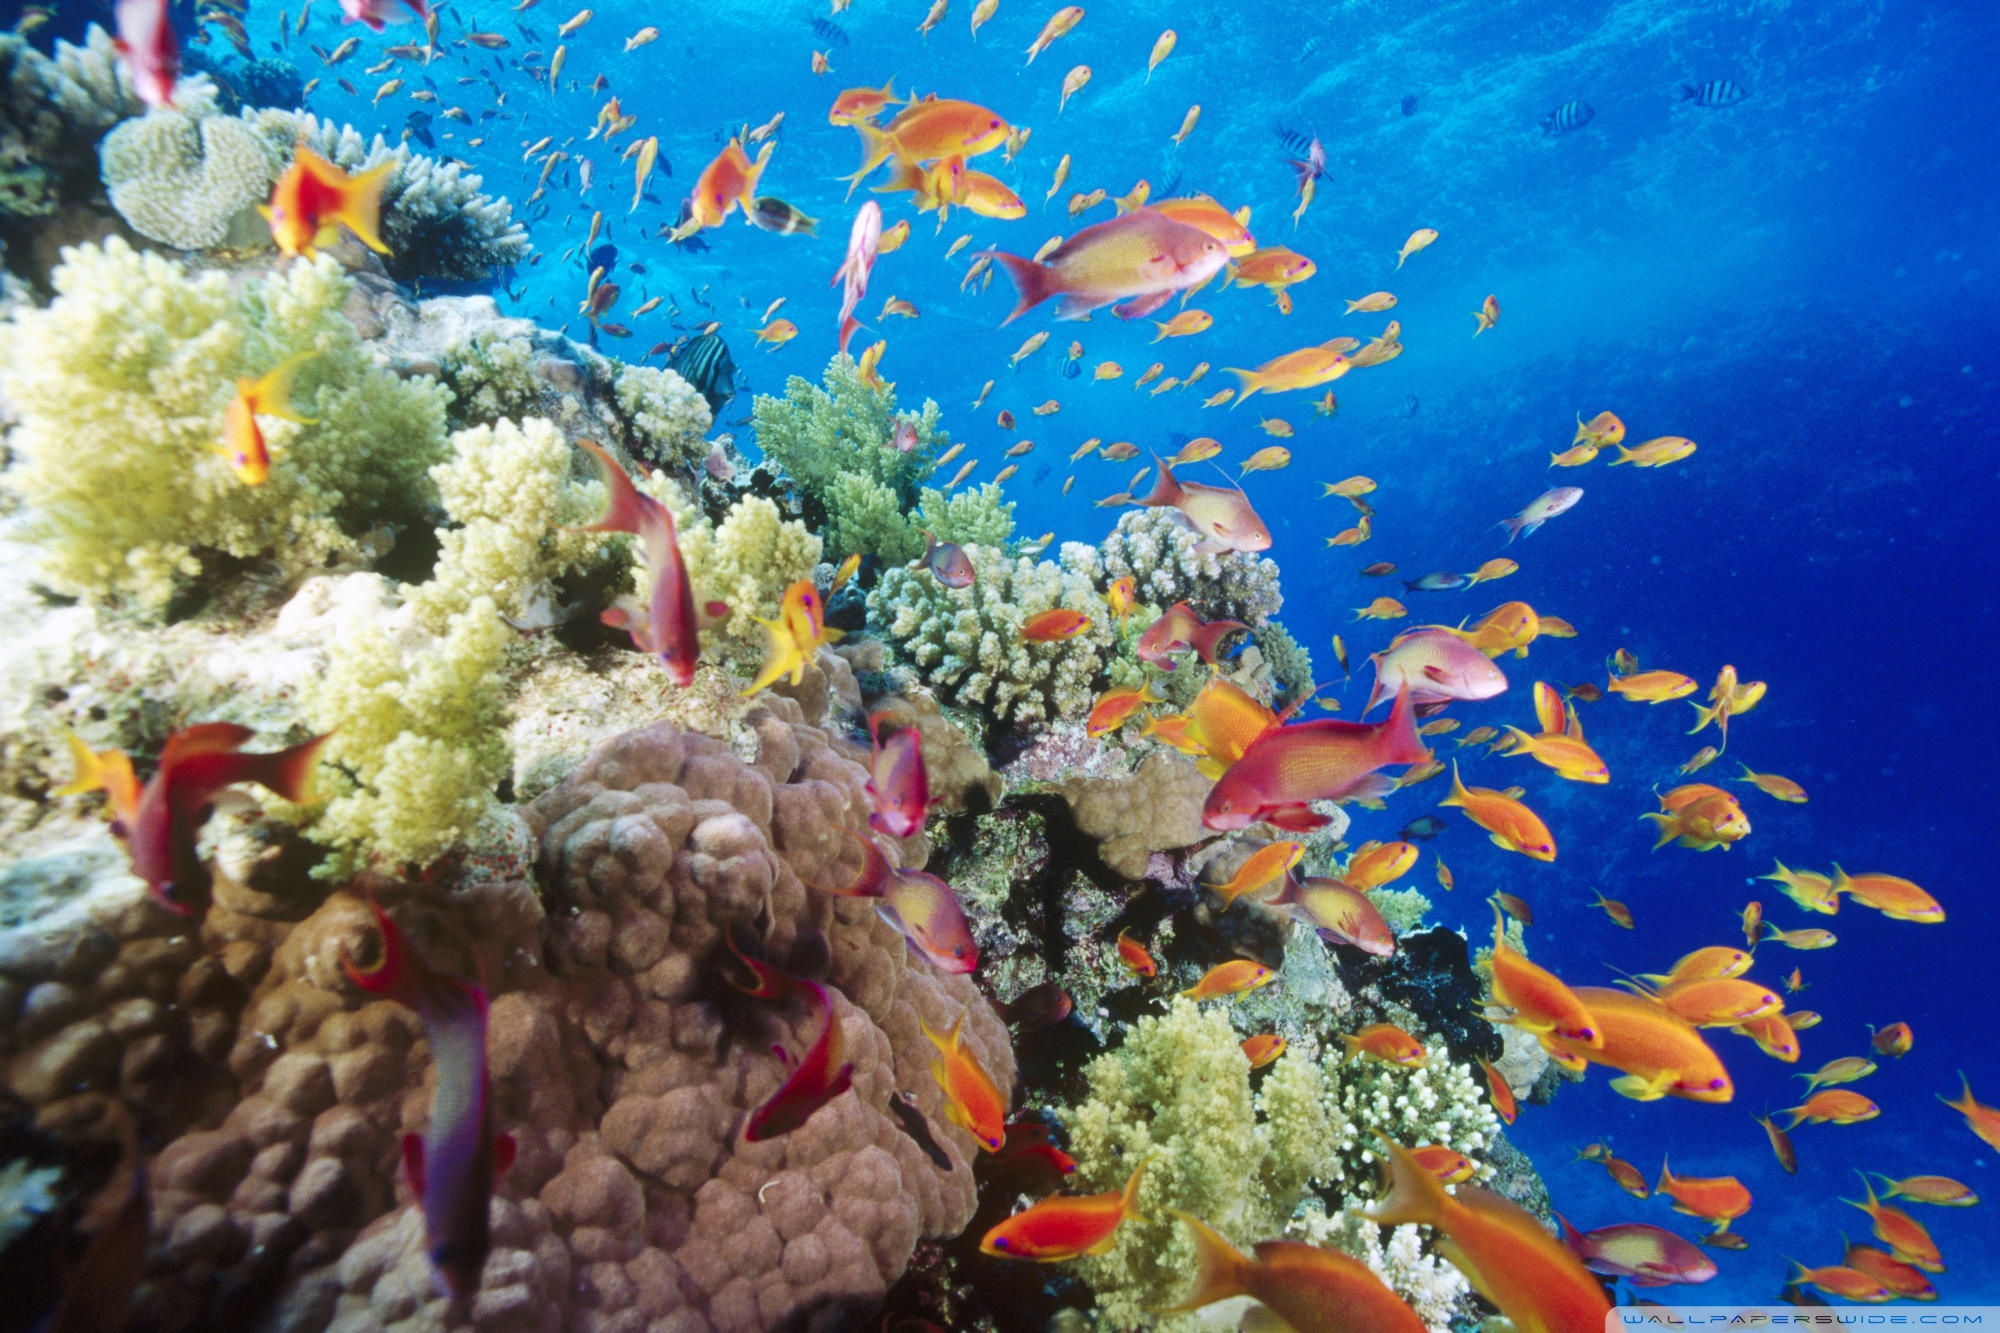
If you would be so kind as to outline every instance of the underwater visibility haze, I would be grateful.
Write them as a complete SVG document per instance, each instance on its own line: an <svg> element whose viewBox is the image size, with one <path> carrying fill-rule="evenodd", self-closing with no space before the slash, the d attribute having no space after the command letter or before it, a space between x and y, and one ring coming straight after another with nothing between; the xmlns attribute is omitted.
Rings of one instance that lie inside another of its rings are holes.
<svg viewBox="0 0 2000 1333"><path fill-rule="evenodd" d="M59 0L7 9L0 59L0 1329L1594 1330L1624 1304L2000 1305L2000 1063L1990 880L1999 495L1992 7L1879 0L1120 6L957 0L649 6L570 0Z"/></svg>

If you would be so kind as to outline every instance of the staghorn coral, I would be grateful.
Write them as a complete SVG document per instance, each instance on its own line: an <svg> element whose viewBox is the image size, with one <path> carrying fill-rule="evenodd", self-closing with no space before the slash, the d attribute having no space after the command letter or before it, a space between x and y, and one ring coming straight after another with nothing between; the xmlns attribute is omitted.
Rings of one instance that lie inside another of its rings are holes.
<svg viewBox="0 0 2000 1333"><path fill-rule="evenodd" d="M0 383L19 415L6 483L30 508L29 534L42 546L42 576L59 591L160 613L177 590L206 571L215 553L266 564L285 583L366 550L357 537L378 525L414 519L431 491L425 470L444 455L444 391L430 379L403 379L371 365L341 311L351 285L328 258L235 285L220 272L192 275L174 262L112 241L72 248L54 276L57 296L45 309L19 311L0 331ZM215 451L234 384L305 350L315 354L302 366L294 393L316 425L271 422L266 428L275 456L270 479L255 488L239 482Z"/></svg>
<svg viewBox="0 0 2000 1333"><path fill-rule="evenodd" d="M707 452L704 436L712 423L712 415L703 397L674 370L619 363L613 387L615 401L631 432L625 442L628 452L652 466L672 471L698 465Z"/></svg>
<svg viewBox="0 0 2000 1333"><path fill-rule="evenodd" d="M1032 722L1086 714L1094 699L1107 650L1116 635L1093 583L1085 576L1024 557L1011 559L990 546L965 548L977 574L972 586L958 590L942 586L927 570L887 569L869 595L870 621L881 626L901 657L914 665L927 684L954 703L982 708L995 722ZM1021 628L1031 616L1061 605L1091 618L1083 630L1070 638L1046 643L1024 641Z"/></svg>
<svg viewBox="0 0 2000 1333"><path fill-rule="evenodd" d="M104 137L99 149L101 176L114 210L139 234L179 250L269 248L269 232L255 208L269 197L272 184L284 167L285 150L243 120L214 114L212 106L185 103L123 121Z"/></svg>

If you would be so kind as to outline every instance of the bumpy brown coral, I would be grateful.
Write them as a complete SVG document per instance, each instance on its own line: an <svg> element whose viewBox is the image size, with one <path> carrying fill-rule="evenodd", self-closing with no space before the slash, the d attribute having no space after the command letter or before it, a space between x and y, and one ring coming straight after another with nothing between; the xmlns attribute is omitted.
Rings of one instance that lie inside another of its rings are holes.
<svg viewBox="0 0 2000 1333"><path fill-rule="evenodd" d="M1200 810L1211 785L1184 756L1166 751L1154 751L1128 776L1112 778L1072 778L1058 788L1071 807L1079 830L1099 842L1099 857L1115 872L1132 880L1145 877L1151 853L1190 846L1204 838Z"/></svg>
<svg viewBox="0 0 2000 1333"><path fill-rule="evenodd" d="M303 876L272 861L255 874L218 878L217 905L197 936L138 903L42 938L40 952L0 951L13 1028L7 1082L51 1122L81 1087L158 1096L147 1128L168 1144L153 1163L153 1249L140 1299L149 1328L215 1327L262 1316L281 1327L749 1330L858 1324L908 1263L920 1237L956 1234L973 1214L972 1136L946 1123L919 1020L943 1029L964 1014L966 1039L1003 1088L1015 1073L1003 1026L967 978L935 975L867 905L807 888L853 878L852 832L865 829L864 772L788 700L773 699L742 716L730 743L661 723L605 741L450 883L373 887L431 967L485 977L491 998L489 1058L496 1119L519 1140L519 1158L495 1192L493 1253L470 1306L450 1312L428 1268L419 1213L397 1171L398 1137L427 1123L434 1073L420 1022L407 1008L362 994L339 969L342 951L364 961L380 946L365 898L349 890L313 902ZM818 1013L745 996L725 982L725 931L754 939L772 962L825 981L855 1069L852 1087L794 1132L759 1145L741 1141L742 1119L786 1077L773 1043L796 1056L817 1035ZM952 1164L939 1170L885 1109L893 1089L911 1094ZM220 1095L219 1104L176 1104L154 1065Z"/></svg>

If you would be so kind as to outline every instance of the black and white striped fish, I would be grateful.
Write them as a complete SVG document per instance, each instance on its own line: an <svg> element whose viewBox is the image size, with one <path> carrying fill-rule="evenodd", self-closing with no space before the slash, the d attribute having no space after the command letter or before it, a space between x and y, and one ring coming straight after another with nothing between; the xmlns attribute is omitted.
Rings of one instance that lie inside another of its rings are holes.
<svg viewBox="0 0 2000 1333"><path fill-rule="evenodd" d="M669 354L668 365L700 393L709 405L712 413L717 416L735 394L735 366L726 345L717 334L707 333L690 340Z"/></svg>
<svg viewBox="0 0 2000 1333"><path fill-rule="evenodd" d="M1700 84L1682 84L1682 101L1690 100L1703 107L1720 107L1732 105L1745 99L1748 95L1747 90L1730 80L1711 80Z"/></svg>
<svg viewBox="0 0 2000 1333"><path fill-rule="evenodd" d="M1587 125L1595 116L1594 108L1586 102L1579 100L1572 100L1563 104L1542 119L1541 124L1544 136L1564 134Z"/></svg>

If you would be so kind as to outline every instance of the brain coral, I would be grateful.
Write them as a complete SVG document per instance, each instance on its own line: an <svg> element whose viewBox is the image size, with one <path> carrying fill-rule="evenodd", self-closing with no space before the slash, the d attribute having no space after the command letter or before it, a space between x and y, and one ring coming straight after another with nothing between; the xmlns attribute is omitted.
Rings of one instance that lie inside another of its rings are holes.
<svg viewBox="0 0 2000 1333"><path fill-rule="evenodd" d="M451 1319L428 1271L417 1211L397 1168L397 1138L428 1119L432 1063L414 1014L355 989L338 967L343 949L365 962L379 946L366 901L344 890L316 902L278 856L217 882L217 904L198 935L138 905L78 929L0 948L0 997L9 1003L0 1061L7 1088L47 1115L105 1091L132 1100L163 1150L153 1164L154 1223L139 1316L146 1328L266 1327L736 1330L862 1326L923 1237L957 1234L973 1215L972 1137L945 1122L920 1025L963 1024L970 1046L1004 1088L1015 1074L1003 1026L968 978L935 975L867 905L806 888L852 876L850 833L865 828L864 772L788 700L772 699L747 713L734 745L660 723L604 741L567 780L527 807L498 851L445 884L374 883L371 890L433 967L488 978L494 1112L521 1148L493 1203L494 1246L477 1298ZM853 1086L793 1133L756 1145L740 1140L741 1120L786 1074L771 1044L798 1053L815 1034L818 1018L740 994L722 980L724 932L735 929L774 961L825 980L855 1068ZM885 1108L899 1088L923 1111L951 1166L937 1168Z"/></svg>

